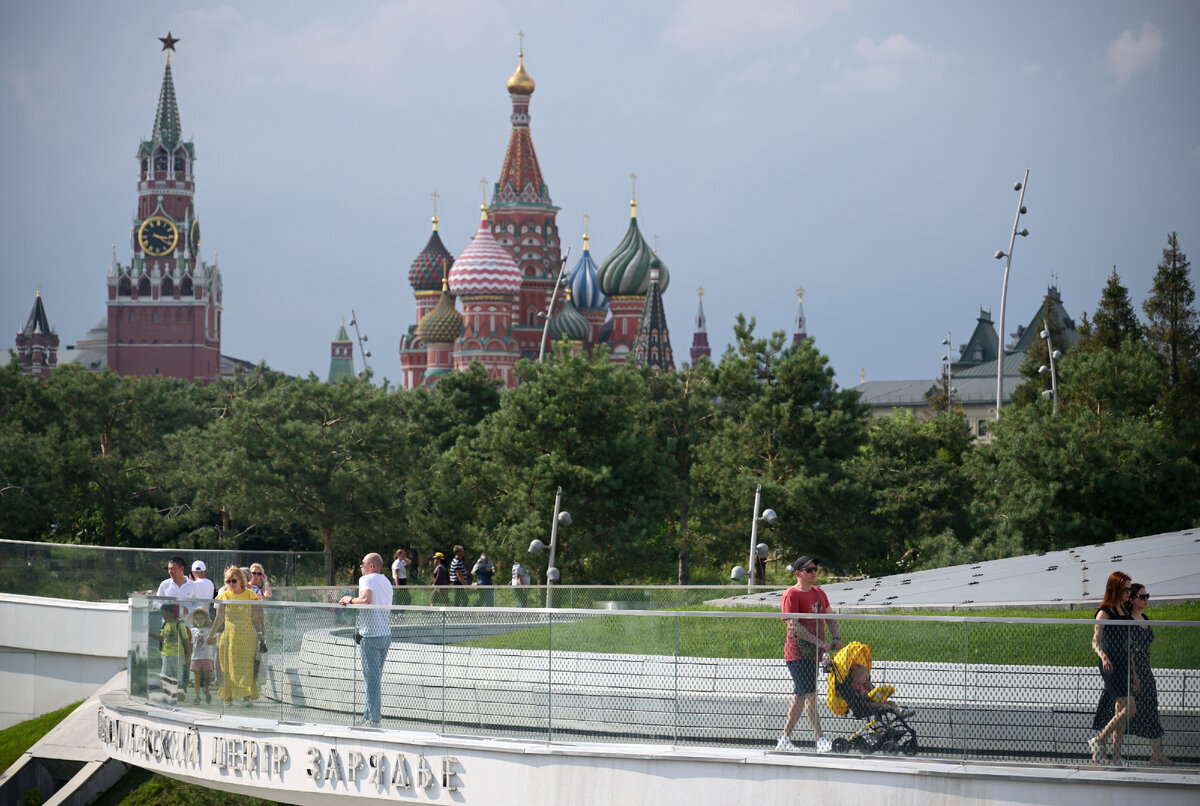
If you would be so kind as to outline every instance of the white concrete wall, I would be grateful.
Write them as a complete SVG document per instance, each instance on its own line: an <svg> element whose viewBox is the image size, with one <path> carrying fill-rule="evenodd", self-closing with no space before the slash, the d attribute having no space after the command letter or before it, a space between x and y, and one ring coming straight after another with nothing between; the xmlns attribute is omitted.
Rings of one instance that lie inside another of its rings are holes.
<svg viewBox="0 0 1200 806"><path fill-rule="evenodd" d="M0 594L0 729L85 699L126 666L129 641L129 610L127 604L96 603L7 594Z"/></svg>

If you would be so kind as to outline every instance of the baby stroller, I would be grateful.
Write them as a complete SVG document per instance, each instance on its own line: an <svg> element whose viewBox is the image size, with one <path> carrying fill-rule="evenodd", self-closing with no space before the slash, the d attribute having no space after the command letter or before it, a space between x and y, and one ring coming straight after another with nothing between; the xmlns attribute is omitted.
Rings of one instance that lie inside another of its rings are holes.
<svg viewBox="0 0 1200 806"><path fill-rule="evenodd" d="M840 650L831 658L828 670L827 703L832 713L843 716L850 712L857 718L867 720L863 727L848 738L838 737L832 741L832 750L840 754L853 751L870 754L880 751L890 754L901 752L911 756L918 752L917 735L905 719L913 713L910 709L900 709L900 713L881 707L895 691L893 686L876 686L865 694L853 687L852 670L854 666L864 667L868 675L871 667L870 647L858 642L852 642Z"/></svg>

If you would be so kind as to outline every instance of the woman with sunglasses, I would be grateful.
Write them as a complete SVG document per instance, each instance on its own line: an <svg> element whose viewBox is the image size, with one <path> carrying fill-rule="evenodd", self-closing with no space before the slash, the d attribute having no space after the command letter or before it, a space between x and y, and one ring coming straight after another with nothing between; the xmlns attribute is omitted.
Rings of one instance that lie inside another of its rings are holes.
<svg viewBox="0 0 1200 806"><path fill-rule="evenodd" d="M1134 691L1136 712L1129 722L1126 732L1149 740L1151 747L1150 764L1173 765L1162 749L1162 737L1164 733L1159 715L1157 685L1150 663L1150 648L1155 636L1145 612L1148 607L1150 596L1142 583L1131 583L1131 618L1139 627L1131 630L1130 649L1139 684ZM1114 756L1120 756L1120 747L1114 739Z"/></svg>
<svg viewBox="0 0 1200 806"><path fill-rule="evenodd" d="M261 599L271 599L273 594L264 568L261 564L256 562L250 566L250 581L252 586L258 589Z"/></svg>
<svg viewBox="0 0 1200 806"><path fill-rule="evenodd" d="M224 627L219 637L218 655L224 679L218 695L228 707L234 699L242 699L247 707L259 696L254 667L255 652L264 635L264 618L258 595L249 589L245 572L237 566L228 566L224 575L226 589L217 596L218 611L207 640L209 644L218 643L218 631Z"/></svg>
<svg viewBox="0 0 1200 806"><path fill-rule="evenodd" d="M1099 658L1104 687L1093 721L1093 729L1100 732L1087 742L1093 761L1098 764L1107 763L1107 745L1109 737L1114 737L1113 763L1120 763L1120 749L1127 720L1136 713L1136 705L1131 691L1136 692L1138 685L1136 670L1131 666L1129 649L1129 631L1109 623L1116 621L1128 621L1132 618L1129 606L1131 590L1130 577L1121 571L1114 571L1108 579L1103 600L1096 613L1092 647Z"/></svg>

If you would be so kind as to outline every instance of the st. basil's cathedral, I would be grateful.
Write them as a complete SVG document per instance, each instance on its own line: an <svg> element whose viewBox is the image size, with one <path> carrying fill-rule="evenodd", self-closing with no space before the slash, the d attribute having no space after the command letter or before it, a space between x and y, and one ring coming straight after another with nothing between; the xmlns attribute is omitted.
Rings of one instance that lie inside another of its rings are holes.
<svg viewBox="0 0 1200 806"><path fill-rule="evenodd" d="M492 378L509 387L517 385L512 368L521 357L536 359L547 348L542 339L552 344L568 343L572 351L588 350L600 343L609 345L612 362L633 362L661 371L675 368L662 298L671 278L667 267L646 242L638 227L636 199L631 202L630 225L619 245L597 266L585 233L583 253L570 272L560 297L555 294L563 261L555 207L540 168L530 132L530 100L536 84L524 67L522 51L515 71L506 84L512 103L511 133L499 179L494 185L490 206L484 205L476 235L456 259L449 253L438 232L436 211L429 241L413 261L408 275L416 303L416 321L401 340L399 350L405 388L433 384L442 373L465 369L477 360ZM455 306L455 299L462 300L461 314Z"/></svg>

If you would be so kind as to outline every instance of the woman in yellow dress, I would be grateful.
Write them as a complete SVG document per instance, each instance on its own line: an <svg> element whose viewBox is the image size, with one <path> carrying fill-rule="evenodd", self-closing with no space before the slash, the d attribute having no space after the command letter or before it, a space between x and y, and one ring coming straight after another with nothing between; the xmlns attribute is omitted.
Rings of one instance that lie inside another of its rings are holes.
<svg viewBox="0 0 1200 806"><path fill-rule="evenodd" d="M223 684L218 694L227 706L235 699L242 699L247 706L260 696L254 672L255 651L264 634L264 617L258 597L248 586L245 574L239 566L229 566L224 575L226 589L216 597L218 602L228 602L218 606L217 615L210 632L208 643L217 643L220 629L218 655L223 675Z"/></svg>

